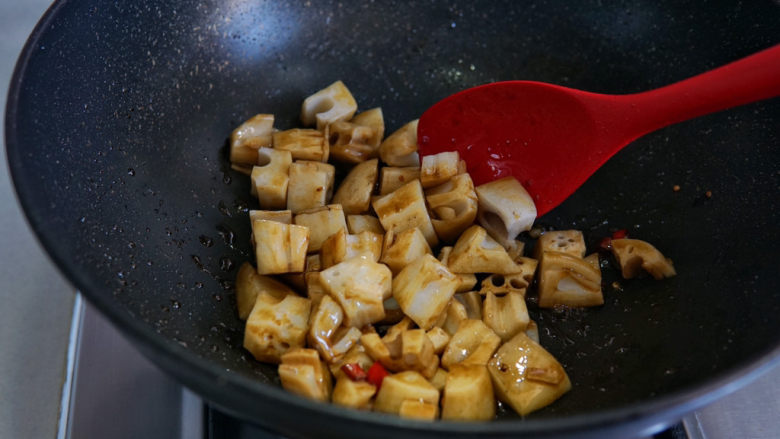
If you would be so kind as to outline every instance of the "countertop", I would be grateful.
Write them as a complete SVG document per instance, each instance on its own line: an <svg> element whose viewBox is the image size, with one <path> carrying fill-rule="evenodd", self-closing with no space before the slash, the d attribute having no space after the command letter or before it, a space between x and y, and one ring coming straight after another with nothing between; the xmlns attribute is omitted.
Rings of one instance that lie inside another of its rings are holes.
<svg viewBox="0 0 780 439"><path fill-rule="evenodd" d="M21 212L9 177L6 156L3 151L0 168L0 232L4 242L0 249L0 359L0 438L57 438L60 406L74 297L74 290L62 277L42 250L29 228ZM16 60L27 37L49 4L48 0L0 0L0 98L3 120L8 86Z"/></svg>

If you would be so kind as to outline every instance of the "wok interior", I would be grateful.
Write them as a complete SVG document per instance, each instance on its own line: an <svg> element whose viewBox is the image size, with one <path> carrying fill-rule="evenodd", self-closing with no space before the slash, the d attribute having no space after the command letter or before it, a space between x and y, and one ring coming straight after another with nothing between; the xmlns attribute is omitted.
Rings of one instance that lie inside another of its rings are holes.
<svg viewBox="0 0 780 439"><path fill-rule="evenodd" d="M237 319L232 281L240 263L251 258L246 209L258 207L250 196L247 178L230 170L225 151L226 136L242 121L261 111L275 113L277 129L296 127L302 99L337 79L345 81L362 109L382 106L389 134L441 98L462 89L487 82L514 79L538 80L604 93L638 92L676 81L773 45L779 6L770 2L692 8L675 1L547 3L471 2L455 5L403 2L362 4L316 2L288 5L281 2L172 2L154 5L149 2L93 6L85 2L64 2L30 51L13 123L20 140L12 168L29 217L47 248L89 299L99 300L231 373L276 383L275 367L258 364L242 347L242 323ZM684 123L642 138L615 157L564 204L537 222L548 227L582 229L591 245L614 229L626 228L631 236L649 241L674 260L679 275L659 283L649 279L621 281L622 292L609 287L617 272L605 269L605 306L559 313L532 309L544 345L560 360L572 379L574 390L533 417L542 419L614 408L693 387L754 360L778 345L780 301L777 271L778 106L775 99Z"/></svg>

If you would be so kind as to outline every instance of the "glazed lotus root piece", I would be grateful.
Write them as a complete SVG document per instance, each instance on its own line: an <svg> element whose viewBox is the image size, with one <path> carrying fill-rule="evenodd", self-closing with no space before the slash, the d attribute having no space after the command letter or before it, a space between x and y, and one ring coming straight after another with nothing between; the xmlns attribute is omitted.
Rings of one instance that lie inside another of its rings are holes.
<svg viewBox="0 0 780 439"><path fill-rule="evenodd" d="M332 203L342 205L343 209L346 214L360 214L368 211L370 207L371 195L378 176L378 160L374 159L359 164L352 168L343 181L333 196Z"/></svg>
<svg viewBox="0 0 780 439"><path fill-rule="evenodd" d="M440 185L425 190L426 199L432 212L432 224L439 238L446 242L454 242L461 233L473 223L478 211L478 201L471 177L467 174L459 174Z"/></svg>
<svg viewBox="0 0 780 439"><path fill-rule="evenodd" d="M440 316L445 310L459 283L458 279L442 264L431 255L424 255L404 268L392 281L392 288L393 296L404 312L408 316L421 328L426 330L432 328Z"/></svg>
<svg viewBox="0 0 780 439"><path fill-rule="evenodd" d="M372 399L376 392L376 386L366 381L354 381L346 376L338 378L332 392L332 402L335 404L359 410L371 410L373 406Z"/></svg>
<svg viewBox="0 0 780 439"><path fill-rule="evenodd" d="M384 229L395 233L399 233L412 228L419 228L432 248L438 244L438 238L435 232L428 213L422 189L418 179L403 186L391 193L374 200L373 207Z"/></svg>
<svg viewBox="0 0 780 439"><path fill-rule="evenodd" d="M406 399L401 404L399 408L398 416L404 418L424 420L434 420L438 417L439 409L439 405L419 400Z"/></svg>
<svg viewBox="0 0 780 439"><path fill-rule="evenodd" d="M280 379L283 388L293 393L312 399L323 401L329 401L332 387L331 375L327 367L319 357L316 350L300 348L291 351L282 356L282 362L278 369Z"/></svg>
<svg viewBox="0 0 780 439"><path fill-rule="evenodd" d="M235 285L238 314L241 320L246 320L251 312L256 300L259 295L268 294L278 300L282 300L287 294L294 294L294 291L284 284L271 277L258 274L255 268L248 262L244 262L239 269L236 279Z"/></svg>
<svg viewBox="0 0 780 439"><path fill-rule="evenodd" d="M367 258L375 262L379 260L382 251L383 239L382 235L366 231L355 235L347 234L344 229L340 229L339 231L331 235L322 245L320 252L322 264L322 268L328 268L339 263L355 257L362 256Z"/></svg>
<svg viewBox="0 0 780 439"><path fill-rule="evenodd" d="M289 184L289 171L292 161L291 154L286 151L279 151L274 149L262 147L256 151L258 165L253 167L250 176L252 182L251 191L252 195L257 195L260 206L264 209L281 209L285 207L287 203L287 195Z"/></svg>
<svg viewBox="0 0 780 439"><path fill-rule="evenodd" d="M476 285L477 281L476 275L472 273L453 273L459 280L459 286L456 290L456 293L462 293L470 291ZM442 264L449 267L449 256L453 248L450 246L441 247L438 258Z"/></svg>
<svg viewBox="0 0 780 439"><path fill-rule="evenodd" d="M495 417L496 405L490 375L485 365L457 365L452 367L447 375L442 397L442 419L451 420L486 421L491 420Z"/></svg>
<svg viewBox="0 0 780 439"><path fill-rule="evenodd" d="M419 158L417 140L417 130L419 120L416 119L406 124L390 135L380 144L379 151L379 155L382 161L390 166L397 167L415 167L420 165Z"/></svg>
<svg viewBox="0 0 780 439"><path fill-rule="evenodd" d="M444 183L459 174L459 169L460 157L458 151L448 151L422 157L420 176L421 183L424 188L429 188L440 185Z"/></svg>
<svg viewBox="0 0 780 439"><path fill-rule="evenodd" d="M340 230L346 230L346 220L341 205L335 204L324 206L300 212L294 216L294 222L298 225L308 227L310 235L310 240L308 248L309 253L318 252L327 238Z"/></svg>
<svg viewBox="0 0 780 439"><path fill-rule="evenodd" d="M398 167L394 167L386 166L381 168L380 175L379 194L384 195L388 194L408 183L415 180L419 180L420 176L420 166Z"/></svg>
<svg viewBox="0 0 780 439"><path fill-rule="evenodd" d="M316 124L317 129L321 131L329 124L339 121L349 120L355 113L357 109L357 104L351 93L342 81L336 81L327 87L306 98L302 104L301 117L304 126L311 126Z"/></svg>
<svg viewBox="0 0 780 439"><path fill-rule="evenodd" d="M280 300L269 294L259 294L246 323L243 344L246 349L259 361L274 363L279 363L282 355L293 348L304 346L306 335L308 331L308 322L311 304L310 300L290 293Z"/></svg>
<svg viewBox="0 0 780 439"><path fill-rule="evenodd" d="M519 272L520 268L510 257L504 248L488 235L485 229L477 225L473 225L462 234L455 244L448 258L448 267L452 272L461 273L488 273L511 274Z"/></svg>
<svg viewBox="0 0 780 439"><path fill-rule="evenodd" d="M272 138L274 119L273 114L257 114L243 123L232 132L230 138L230 160L232 164L247 166L251 166L258 163L258 156L257 152L260 147L272 147Z"/></svg>
<svg viewBox="0 0 780 439"><path fill-rule="evenodd" d="M501 342L501 338L481 320L467 319L461 322L457 330L452 336L448 345L441 357L441 366L447 369L456 364L467 364L486 365L493 354L499 346Z"/></svg>
<svg viewBox="0 0 780 439"><path fill-rule="evenodd" d="M329 145L322 132L314 129L304 129L297 128L289 130L280 131L273 133L273 149L289 151L291 153L293 160L306 160L323 162L327 162L329 155Z"/></svg>
<svg viewBox="0 0 780 439"><path fill-rule="evenodd" d="M659 280L668 277L674 276L676 273L671 260L667 258L653 246L645 241L633 239L613 239L611 242L612 252L621 268L622 276L627 279L635 277L643 270L652 275L655 279Z"/></svg>
<svg viewBox="0 0 780 439"><path fill-rule="evenodd" d="M490 234L493 238L504 246L509 246L520 233L531 229L537 213L535 205L531 197L522 185L513 177L506 177L476 187L476 191L479 201L478 221Z"/></svg>
<svg viewBox="0 0 780 439"><path fill-rule="evenodd" d="M547 308L562 305L573 307L579 307L598 306L604 303L601 287L601 275L597 260L595 264L590 260L576 257L571 254L551 251L545 251L540 263L539 272L538 303L540 307Z"/></svg>
<svg viewBox="0 0 780 439"><path fill-rule="evenodd" d="M578 230L563 230L559 231L547 231L539 237L534 248L534 257L538 260L542 259L545 252L551 251L569 254L577 258L583 258L586 252L586 246L582 232Z"/></svg>
<svg viewBox="0 0 780 439"><path fill-rule="evenodd" d="M315 306L311 314L309 324L310 328L307 337L309 345L315 348L326 362L333 363L346 354L350 349L360 338L362 334L358 328L341 326L343 319L343 311L337 302L327 295Z"/></svg>
<svg viewBox="0 0 780 439"><path fill-rule="evenodd" d="M483 299L479 292L473 291L462 293L456 293L453 298L462 304L466 311L467 318L472 319L482 319L483 313Z"/></svg>
<svg viewBox="0 0 780 439"><path fill-rule="evenodd" d="M492 293L488 293L485 297L483 305L483 313L482 318L485 324L489 327L504 341L511 339L514 335L526 329L530 321L530 319L526 305L524 296L517 292L511 292L501 296L497 296Z"/></svg>
<svg viewBox="0 0 780 439"><path fill-rule="evenodd" d="M348 232L351 234L358 234L362 232L367 231L381 235L386 233L377 217L370 215L347 215L346 217Z"/></svg>
<svg viewBox="0 0 780 439"><path fill-rule="evenodd" d="M524 416L551 403L571 389L571 383L561 364L547 351L529 338L526 334L521 332L501 346L489 362L488 367L497 399L509 405L519 414Z"/></svg>
<svg viewBox="0 0 780 439"><path fill-rule="evenodd" d="M306 255L309 242L309 229L303 226L286 224L273 221L257 220L252 222L252 232L255 242L255 252L258 274L276 274L302 272L305 267Z"/></svg>
<svg viewBox="0 0 780 439"><path fill-rule="evenodd" d="M386 266L362 257L356 257L335 265L320 272L320 282L326 292L338 302L344 312L344 325L360 328L366 325L380 321L384 318L383 298L389 296L392 284L392 274Z"/></svg>
<svg viewBox="0 0 780 439"><path fill-rule="evenodd" d="M518 273L508 274L492 274L483 280L481 284L480 294L484 295L490 292L497 295L504 294L510 292L516 292L520 293L525 297L527 289L533 280L538 264L536 260L531 258L521 257L514 260L518 268Z"/></svg>
<svg viewBox="0 0 780 439"><path fill-rule="evenodd" d="M326 131L330 146L331 157L336 160L349 163L358 163L377 157L379 146L384 134L384 122L381 108L375 108L358 114L349 122L342 121L336 122L328 126Z"/></svg>
<svg viewBox="0 0 780 439"><path fill-rule="evenodd" d="M287 196L287 208L294 213L323 206L327 204L332 195L335 175L335 167L329 164L313 161L297 161L290 164L289 171L289 182Z"/></svg>
<svg viewBox="0 0 780 439"><path fill-rule="evenodd" d="M416 401L421 401L438 407L439 401L439 391L430 384L427 379L418 372L414 371L405 371L396 374L392 374L385 377L375 399L374 410L387 413L398 414L401 408L402 403L407 400Z"/></svg>
<svg viewBox="0 0 780 439"><path fill-rule="evenodd" d="M457 331L461 323L469 318L467 309L466 309L465 305L455 298L451 299L444 312L440 315L435 324L435 327L441 327L451 338Z"/></svg>
<svg viewBox="0 0 780 439"><path fill-rule="evenodd" d="M426 254L432 254L431 250L426 240L421 231L417 228L412 228L396 234L392 230L387 232L384 237L382 253L380 261L388 266L395 276L405 267Z"/></svg>

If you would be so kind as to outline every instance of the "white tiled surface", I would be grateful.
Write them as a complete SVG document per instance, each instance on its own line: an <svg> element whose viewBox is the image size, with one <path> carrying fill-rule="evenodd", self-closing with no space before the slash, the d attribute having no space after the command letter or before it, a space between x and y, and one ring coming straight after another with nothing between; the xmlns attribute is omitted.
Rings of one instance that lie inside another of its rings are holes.
<svg viewBox="0 0 780 439"><path fill-rule="evenodd" d="M56 438L62 386L65 375L66 353L74 297L72 289L62 278L42 251L23 218L10 182L4 147L0 160L0 232L3 241L0 247L0 438ZM48 0L0 0L0 101L4 118L7 89L16 59L28 35L49 4Z"/></svg>

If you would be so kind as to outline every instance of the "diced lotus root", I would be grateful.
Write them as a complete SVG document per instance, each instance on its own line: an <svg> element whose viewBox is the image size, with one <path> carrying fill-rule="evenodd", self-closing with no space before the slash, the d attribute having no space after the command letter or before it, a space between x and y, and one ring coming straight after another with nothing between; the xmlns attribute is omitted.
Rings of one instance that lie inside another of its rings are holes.
<svg viewBox="0 0 780 439"><path fill-rule="evenodd" d="M421 183L424 188L428 188L440 185L446 182L455 176L459 174L459 165L460 157L458 151L448 151L422 157L420 176Z"/></svg>
<svg viewBox="0 0 780 439"><path fill-rule="evenodd" d="M447 369L456 364L469 364L486 365L493 354L499 346L501 342L501 338L481 320L466 319L460 323L457 331L452 337L441 358L441 366Z"/></svg>
<svg viewBox="0 0 780 439"><path fill-rule="evenodd" d="M525 334L521 332L502 345L491 359L488 366L497 399L509 405L519 414L524 416L551 403L571 389L571 383L561 364L548 352Z"/></svg>
<svg viewBox="0 0 780 439"><path fill-rule="evenodd" d="M344 325L361 328L365 325L378 322L384 318L383 299L388 296L392 285L392 274L387 266L362 257L356 257L337 264L320 272L320 282L327 293L340 304L345 316Z"/></svg>
<svg viewBox="0 0 780 439"><path fill-rule="evenodd" d="M499 297L489 292L485 297L482 317L485 324L489 327L504 341L511 339L514 335L526 329L530 321L530 319L526 305L524 296L516 292L511 292Z"/></svg>
<svg viewBox="0 0 780 439"><path fill-rule="evenodd" d="M425 237L429 245L433 247L439 243L430 218L427 209L423 192L419 180L415 180L403 186L391 193L374 200L372 205L384 229L395 233L399 233L412 228L419 228Z"/></svg>
<svg viewBox="0 0 780 439"><path fill-rule="evenodd" d="M355 164L374 158L378 156L379 142L381 142L381 136L374 127L358 124L353 121L349 122L341 121L330 124L325 130L327 134L330 145L331 157L336 160L343 162ZM383 121L381 121L382 125L381 128L383 133L384 128ZM381 120L381 110L375 109L379 111Z"/></svg>
<svg viewBox="0 0 780 439"><path fill-rule="evenodd" d="M268 294L278 300L282 300L286 295L295 293L288 286L276 280L271 277L258 274L255 268L248 262L244 262L239 269L235 284L238 313L241 320L246 320L254 306L256 300L259 295Z"/></svg>
<svg viewBox="0 0 780 439"><path fill-rule="evenodd" d="M476 275L472 273L453 273L458 278L460 283L458 288L456 289L456 293L461 293L471 291L477 283ZM446 246L441 248L438 258L443 265L449 267L449 256L453 248L452 246Z"/></svg>
<svg viewBox="0 0 780 439"><path fill-rule="evenodd" d="M256 220L263 220L279 222L285 224L292 224L292 218L293 220L292 212L288 210L249 210L250 223Z"/></svg>
<svg viewBox="0 0 780 439"><path fill-rule="evenodd" d="M299 348L290 351L283 355L278 371L282 387L291 392L308 398L320 401L329 401L331 394L332 384L330 372L324 362L320 359L316 350L312 349Z"/></svg>
<svg viewBox="0 0 780 439"><path fill-rule="evenodd" d="M655 279L659 280L668 277L674 276L676 273L671 259L667 258L653 246L645 241L634 239L613 239L611 242L612 252L621 268L622 276L627 279L635 277L643 270L652 275Z"/></svg>
<svg viewBox="0 0 780 439"><path fill-rule="evenodd" d="M331 235L323 244L321 248L322 268L327 268L349 259L360 256L365 257L375 262L379 260L383 243L383 236L378 234L366 231L355 235L348 235L343 228Z"/></svg>
<svg viewBox="0 0 780 439"><path fill-rule="evenodd" d="M380 144L379 153L381 160L389 166L398 167L420 166L417 141L417 129L419 120L413 120L402 127L390 135Z"/></svg>
<svg viewBox="0 0 780 439"><path fill-rule="evenodd" d="M309 330L307 338L309 345L315 348L326 362L333 363L349 351L352 346L359 340L362 334L359 329L352 327L344 328L341 324L343 320L343 311L337 302L327 295L314 307L310 317Z"/></svg>
<svg viewBox="0 0 780 439"><path fill-rule="evenodd" d="M447 376L442 398L442 419L449 420L488 421L494 419L496 412L496 406L490 374L485 365L454 365L450 370Z"/></svg>
<svg viewBox="0 0 780 439"><path fill-rule="evenodd" d="M346 214L360 214L368 211L370 207L371 195L378 176L378 160L374 159L359 164L352 168L339 187L332 199L332 203L342 205L343 209Z"/></svg>
<svg viewBox="0 0 780 439"><path fill-rule="evenodd" d="M369 215L347 215L346 217L348 232L351 234L357 234L366 231L382 235L386 234L379 220L375 216Z"/></svg>
<svg viewBox="0 0 780 439"><path fill-rule="evenodd" d="M440 185L430 188L425 191L427 201L432 211L432 224L439 238L447 242L454 242L462 232L472 224L477 215L478 209L477 196L471 178L468 174L458 174Z"/></svg>
<svg viewBox="0 0 780 439"><path fill-rule="evenodd" d="M308 323L311 304L310 300L290 293L280 300L269 294L259 294L246 323L243 345L259 361L274 363L279 363L282 355L293 348L304 346L306 335L308 331Z"/></svg>
<svg viewBox="0 0 780 439"><path fill-rule="evenodd" d="M472 319L482 319L483 313L483 299L480 292L472 291L464 293L457 293L453 298L462 303L466 311L467 318Z"/></svg>
<svg viewBox="0 0 780 439"><path fill-rule="evenodd" d="M439 317L445 310L459 283L458 279L442 264L431 255L425 255L405 267L393 280L392 284L393 296L403 310L419 327L427 330L431 328Z"/></svg>
<svg viewBox="0 0 780 439"><path fill-rule="evenodd" d="M586 250L586 246L582 232L577 230L562 230L560 231L548 231L541 235L537 241L534 248L534 256L537 260L543 257L544 252L554 251L568 254L578 258L584 257Z"/></svg>
<svg viewBox="0 0 780 439"><path fill-rule="evenodd" d="M454 298L451 299L444 312L440 315L435 324L435 327L441 327L448 335L453 336L457 331L461 323L469 318L467 310L464 304Z"/></svg>
<svg viewBox="0 0 780 439"><path fill-rule="evenodd" d="M317 129L322 131L328 125L338 121L346 121L352 118L357 109L357 104L351 93L341 80L336 82L306 98L302 104L301 119L305 126L311 126L316 124Z"/></svg>
<svg viewBox="0 0 780 439"><path fill-rule="evenodd" d="M385 166L380 169L379 190L380 195L385 195L394 191L404 185L412 181L420 179L420 166L396 167Z"/></svg>
<svg viewBox="0 0 780 439"><path fill-rule="evenodd" d="M331 204L326 206L303 211L294 216L294 220L295 224L309 228L310 238L308 252L312 253L320 251L325 240L332 235L347 228L344 213L340 204Z"/></svg>
<svg viewBox="0 0 780 439"><path fill-rule="evenodd" d="M403 402L407 400L420 401L428 403L438 407L439 401L439 391L430 384L427 379L418 372L414 371L406 371L395 374L392 374L385 377L375 399L374 410L386 413L399 414Z"/></svg>
<svg viewBox="0 0 780 439"><path fill-rule="evenodd" d="M523 257L520 257L515 261L518 272L510 274L492 274L483 280L481 285L480 294L485 294L488 292L498 295L510 292L518 292L525 296L527 289L533 280L538 263L535 259Z"/></svg>
<svg viewBox="0 0 780 439"><path fill-rule="evenodd" d="M305 160L323 162L327 162L329 154L329 145L322 132L314 129L304 129L297 128L288 130L275 132L273 135L273 141L274 149L288 151L291 153L293 160Z"/></svg>
<svg viewBox="0 0 780 439"><path fill-rule="evenodd" d="M285 207L287 203L287 195L289 187L289 171L292 161L290 153L286 151L279 151L274 149L261 147L256 152L258 158L257 165L253 167L250 176L252 182L251 191L252 195L257 195L260 206L264 209L281 209Z"/></svg>
<svg viewBox="0 0 780 439"><path fill-rule="evenodd" d="M511 274L521 271L517 265L509 256L505 249L487 234L486 230L477 224L468 228L458 239L448 257L448 266L451 271L457 273L488 273Z"/></svg>
<svg viewBox="0 0 780 439"><path fill-rule="evenodd" d="M476 187L476 191L479 201L479 208L478 221L490 234L495 240L505 246L509 246L521 232L530 230L536 217L537 211L534 203L531 197L522 185L513 177L506 177Z"/></svg>
<svg viewBox="0 0 780 439"><path fill-rule="evenodd" d="M332 402L335 404L361 410L371 410L372 406L372 399L376 392L376 386L366 381L354 381L346 376L338 377L332 393Z"/></svg>
<svg viewBox="0 0 780 439"><path fill-rule="evenodd" d="M545 251L539 266L538 303L541 308L553 307L557 305L563 305L571 307L579 307L598 306L604 303L601 287L601 274L600 270L584 259L565 253L550 251Z"/></svg>
<svg viewBox="0 0 780 439"><path fill-rule="evenodd" d="M419 228L412 228L398 233L391 231L386 232L383 242L383 248L380 261L385 264L390 268L395 276L405 267L424 255L428 254L432 254L431 249Z"/></svg>
<svg viewBox="0 0 780 439"><path fill-rule="evenodd" d="M332 165L315 161L301 161L292 162L289 168L289 182L287 196L287 209L295 213L319 207L325 206L332 196L335 174L335 169Z"/></svg>
<svg viewBox="0 0 780 439"><path fill-rule="evenodd" d="M258 156L257 152L260 147L272 147L272 137L274 118L273 114L257 114L243 123L232 132L230 138L230 162L238 165L251 166L258 163Z"/></svg>
<svg viewBox="0 0 780 439"><path fill-rule="evenodd" d="M438 417L439 409L439 405L419 400L407 399L402 402L399 408L398 416L402 418L425 420L434 420Z"/></svg>
<svg viewBox="0 0 780 439"><path fill-rule="evenodd" d="M305 265L307 249L309 244L309 229L304 226L284 224L273 221L257 220L252 222L252 232L255 242L255 252L258 274L275 274L303 272Z"/></svg>

